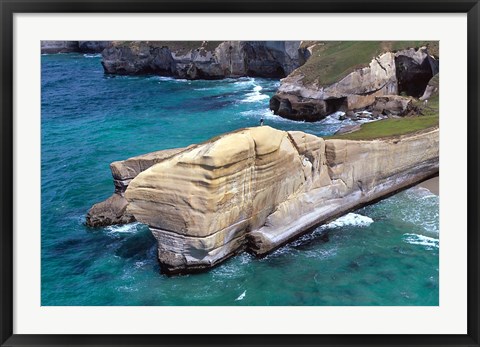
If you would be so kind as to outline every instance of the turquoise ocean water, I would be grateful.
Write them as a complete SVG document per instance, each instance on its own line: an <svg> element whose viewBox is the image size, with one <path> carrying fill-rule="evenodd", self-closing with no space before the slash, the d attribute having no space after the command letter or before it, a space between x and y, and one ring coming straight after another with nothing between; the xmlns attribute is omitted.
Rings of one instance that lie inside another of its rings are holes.
<svg viewBox="0 0 480 347"><path fill-rule="evenodd" d="M138 223L128 225L91 229L84 225L85 215L91 205L110 196L114 189L108 163L152 151L189 145L238 128L258 125L261 116L267 125L284 130L299 130L318 135L332 134L339 126L335 121L320 123L299 123L272 116L268 110L269 98L280 84L278 80L247 78L212 81L187 81L155 76L141 77L109 77L104 75L99 55L60 54L42 56L42 222L41 305L371 305L439 305L439 217L438 212L439 198L423 188L412 188L378 203L361 209L315 231L261 259L244 253L205 273L173 277L161 276L156 258L156 244L147 227ZM318 235L328 231L328 241Z"/></svg>

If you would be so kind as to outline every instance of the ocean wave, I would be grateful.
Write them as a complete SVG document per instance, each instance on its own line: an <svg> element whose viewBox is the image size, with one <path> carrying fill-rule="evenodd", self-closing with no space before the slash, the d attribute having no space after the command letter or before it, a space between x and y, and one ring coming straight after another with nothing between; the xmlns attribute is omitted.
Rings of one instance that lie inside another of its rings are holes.
<svg viewBox="0 0 480 347"><path fill-rule="evenodd" d="M265 94L263 94L257 91L254 92L246 94L246 98L240 101L243 102L257 102L262 100L269 99L269 96Z"/></svg>
<svg viewBox="0 0 480 347"><path fill-rule="evenodd" d="M98 54L84 54L82 55L86 58L101 58L102 56L102 54L100 53L96 53Z"/></svg>
<svg viewBox="0 0 480 347"><path fill-rule="evenodd" d="M420 245L424 246L428 249L434 249L434 248L438 249L439 247L439 239L434 238L422 235L409 233L407 233L403 235L404 237L404 241L410 244L416 245Z"/></svg>
<svg viewBox="0 0 480 347"><path fill-rule="evenodd" d="M337 228L347 226L351 226L366 227L373 223L374 221L372 218L358 214L354 213L349 213L329 223L322 226L322 228L327 229Z"/></svg>
<svg viewBox="0 0 480 347"><path fill-rule="evenodd" d="M237 79L236 79L234 83L234 85L242 86L255 84L255 79L252 77L241 77Z"/></svg>

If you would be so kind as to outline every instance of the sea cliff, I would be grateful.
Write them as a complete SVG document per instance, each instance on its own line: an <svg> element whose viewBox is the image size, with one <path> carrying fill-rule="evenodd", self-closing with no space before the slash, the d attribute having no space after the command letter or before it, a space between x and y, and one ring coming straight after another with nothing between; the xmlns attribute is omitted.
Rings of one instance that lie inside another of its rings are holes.
<svg viewBox="0 0 480 347"><path fill-rule="evenodd" d="M303 58L299 49L300 41L114 41L112 46L103 51L102 65L106 74L135 75L154 74L189 79L219 79L229 77L253 76L258 77L284 77L298 67Z"/></svg>
<svg viewBox="0 0 480 347"><path fill-rule="evenodd" d="M439 72L438 43L430 42L376 41L337 42L305 41L300 44L310 53L306 62L281 81L281 85L270 101L270 108L275 114L288 119L304 121L317 121L336 111L354 111L368 108L377 116L383 114L406 115L412 110L401 106L408 103L411 98L420 98L424 93L429 82ZM395 98L396 102L389 107L385 107L378 111L374 106L380 98Z"/></svg>
<svg viewBox="0 0 480 347"><path fill-rule="evenodd" d="M265 126L245 129L223 135L202 144L191 146L161 160L143 171L130 181L124 195L128 203L126 211L139 221L148 225L158 243L158 258L165 273L186 273L208 269L239 252L247 250L261 256L306 232L312 227L438 174L438 127L406 135L367 141L358 141L338 139L325 139L297 131L284 132Z"/></svg>

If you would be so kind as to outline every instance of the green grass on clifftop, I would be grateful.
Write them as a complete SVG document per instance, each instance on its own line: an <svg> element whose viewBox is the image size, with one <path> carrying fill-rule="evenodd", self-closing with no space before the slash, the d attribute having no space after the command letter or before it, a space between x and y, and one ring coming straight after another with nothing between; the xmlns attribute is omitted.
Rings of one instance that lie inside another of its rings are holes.
<svg viewBox="0 0 480 347"><path fill-rule="evenodd" d="M336 135L327 138L334 139L365 140L371 140L381 138L398 136L419 131L438 126L439 122L439 118L438 115L427 115L429 116L410 117L394 119L386 119L362 125L361 129L355 132L346 134Z"/></svg>
<svg viewBox="0 0 480 347"><path fill-rule="evenodd" d="M323 41L319 42L311 41L305 41L301 46L305 48L309 46L314 45L311 56L304 65L295 70L292 74L300 74L304 75L303 84L306 85L316 83L320 85L329 85L338 81L356 69L368 66L372 59L382 53L390 51L396 51L408 48L417 48L423 46L428 46L430 55L438 55L438 42L418 41Z"/></svg>

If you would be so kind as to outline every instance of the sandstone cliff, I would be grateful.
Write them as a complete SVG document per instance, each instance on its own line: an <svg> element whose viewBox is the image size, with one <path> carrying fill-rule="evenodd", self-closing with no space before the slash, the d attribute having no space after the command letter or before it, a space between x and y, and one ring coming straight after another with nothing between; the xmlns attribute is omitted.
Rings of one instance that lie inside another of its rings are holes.
<svg viewBox="0 0 480 347"><path fill-rule="evenodd" d="M439 68L438 58L431 54L438 54L437 46L424 42L384 42L358 41L356 42L302 42L302 46L309 52L309 57L305 64L295 70L287 77L283 79L277 92L270 101L270 107L277 115L294 120L317 121L334 112L362 109L375 103L377 97L400 94L416 97L422 96L430 79L437 73ZM416 44L418 48L404 48Z"/></svg>
<svg viewBox="0 0 480 347"><path fill-rule="evenodd" d="M334 139L324 139L297 131L285 132L265 126L236 131L202 144L190 147L163 159L140 173L130 181L124 195L128 202L127 212L143 223L148 224L158 243L158 257L164 272L171 273L190 272L206 269L239 252L247 249L258 255L263 255L305 232L310 228L438 173L438 128L408 135L369 141L357 141Z"/></svg>
<svg viewBox="0 0 480 347"><path fill-rule="evenodd" d="M218 79L228 77L252 76L269 77L284 77L298 67L301 59L298 48L300 41L144 41L129 41L125 42L117 41L109 48L103 51L103 65L105 73L126 75L155 74L191 79Z"/></svg>
<svg viewBox="0 0 480 347"><path fill-rule="evenodd" d="M110 164L110 168L112 175L115 189L113 194L106 200L93 205L88 212L86 216L86 225L93 227L97 227L129 223L135 221L134 216L126 211L128 203L123 195L130 182L135 177L141 172L147 169L153 165L162 161L184 150L184 148L177 148L175 149L169 149L150 153L134 157L121 161L117 161Z"/></svg>

